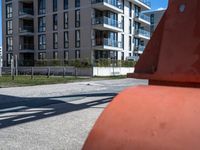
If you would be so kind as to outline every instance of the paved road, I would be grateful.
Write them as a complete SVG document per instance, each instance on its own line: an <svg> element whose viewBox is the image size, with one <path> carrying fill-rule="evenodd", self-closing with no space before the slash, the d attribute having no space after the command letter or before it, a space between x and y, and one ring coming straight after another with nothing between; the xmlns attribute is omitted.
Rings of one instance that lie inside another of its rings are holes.
<svg viewBox="0 0 200 150"><path fill-rule="evenodd" d="M142 84L147 84L147 82L143 80L125 79L118 80L111 80L97 81L74 83L67 84L49 85L29 87L8 88L0 89L0 150L80 150L89 132L100 114L106 106L117 93L127 87Z"/></svg>

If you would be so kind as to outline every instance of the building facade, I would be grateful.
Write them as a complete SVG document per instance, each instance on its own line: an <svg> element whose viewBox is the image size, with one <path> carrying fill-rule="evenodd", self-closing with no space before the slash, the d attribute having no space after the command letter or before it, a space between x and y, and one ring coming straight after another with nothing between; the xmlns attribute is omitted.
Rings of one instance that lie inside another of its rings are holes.
<svg viewBox="0 0 200 150"><path fill-rule="evenodd" d="M150 38L149 28L150 22L150 18L142 13L144 11L150 9L150 3L146 0L2 0L3 30L3 58L5 66L9 66L11 61L12 57L16 58L17 57L19 61L19 65L26 66L32 66L36 60L67 60L83 59L88 60L92 63L100 59L107 59L124 60L132 56L136 56L143 52L145 46Z"/></svg>
<svg viewBox="0 0 200 150"><path fill-rule="evenodd" d="M1 46L0 49L0 67L4 66L2 65L3 61L3 51Z"/></svg>
<svg viewBox="0 0 200 150"><path fill-rule="evenodd" d="M158 25L166 10L164 9L160 10L158 10L146 12L145 15L149 16L150 17L150 21L151 25L150 24L150 29L151 37L153 33Z"/></svg>

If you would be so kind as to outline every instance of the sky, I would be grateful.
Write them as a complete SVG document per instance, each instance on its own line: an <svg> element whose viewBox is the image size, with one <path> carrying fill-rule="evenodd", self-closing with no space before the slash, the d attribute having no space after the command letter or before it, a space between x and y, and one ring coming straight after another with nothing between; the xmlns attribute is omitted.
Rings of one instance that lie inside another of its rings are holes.
<svg viewBox="0 0 200 150"><path fill-rule="evenodd" d="M154 10L160 9L167 8L168 2L168 0L150 0L151 2L151 9Z"/></svg>
<svg viewBox="0 0 200 150"><path fill-rule="evenodd" d="M150 0L151 2L152 11L153 10L162 9L167 7L168 1L169 0ZM1 19L2 15L2 4L0 1L0 46L2 46L2 17Z"/></svg>

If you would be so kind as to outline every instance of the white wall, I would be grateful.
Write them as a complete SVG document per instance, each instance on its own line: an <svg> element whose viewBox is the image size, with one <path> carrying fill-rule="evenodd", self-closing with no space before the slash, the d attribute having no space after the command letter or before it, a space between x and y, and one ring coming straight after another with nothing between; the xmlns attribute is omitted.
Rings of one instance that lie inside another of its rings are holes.
<svg viewBox="0 0 200 150"><path fill-rule="evenodd" d="M129 73L133 73L134 71L134 67L113 67L115 68L111 67L93 67L93 76L110 76L117 75L115 76L120 75L127 75Z"/></svg>

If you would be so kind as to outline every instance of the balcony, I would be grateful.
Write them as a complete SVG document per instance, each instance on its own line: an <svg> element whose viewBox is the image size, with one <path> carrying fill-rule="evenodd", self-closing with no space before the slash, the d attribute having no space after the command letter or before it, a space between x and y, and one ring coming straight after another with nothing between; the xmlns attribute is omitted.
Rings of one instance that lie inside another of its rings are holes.
<svg viewBox="0 0 200 150"><path fill-rule="evenodd" d="M151 9L151 5L150 0L132 0L136 5L140 6L142 11L146 10L150 10Z"/></svg>
<svg viewBox="0 0 200 150"><path fill-rule="evenodd" d="M34 15L33 9L28 8L24 8L20 10L19 9L19 13L20 17L22 15Z"/></svg>
<svg viewBox="0 0 200 150"><path fill-rule="evenodd" d="M34 49L34 44L30 43L23 43L25 44L20 44L20 45L19 49L25 51L33 51Z"/></svg>
<svg viewBox="0 0 200 150"><path fill-rule="evenodd" d="M122 23L116 20L106 17L99 17L97 18L93 18L92 23L94 28L100 30L110 30L116 32L122 32Z"/></svg>
<svg viewBox="0 0 200 150"><path fill-rule="evenodd" d="M134 51L139 54L142 54L144 52L145 48L146 47L142 45L138 45L137 47L136 45Z"/></svg>
<svg viewBox="0 0 200 150"><path fill-rule="evenodd" d="M100 39L96 39L92 41L92 42L94 49L101 50L108 50L121 51L122 49L122 42L119 42L119 41L106 38L101 39L100 37Z"/></svg>
<svg viewBox="0 0 200 150"><path fill-rule="evenodd" d="M32 18L30 19L34 18L34 14L33 9L29 8L23 8L19 10L19 14L20 18L28 18L26 19L30 18Z"/></svg>
<svg viewBox="0 0 200 150"><path fill-rule="evenodd" d="M34 35L34 31L33 26L22 26L24 27L20 27L19 30L20 34L23 35Z"/></svg>
<svg viewBox="0 0 200 150"><path fill-rule="evenodd" d="M121 3L117 0L91 0L92 6L93 8L103 11L108 10L113 11L117 13L123 13L123 7L122 3Z"/></svg>
<svg viewBox="0 0 200 150"><path fill-rule="evenodd" d="M137 38L141 38L145 40L150 40L150 32L147 31L142 29L139 29L135 31L135 35Z"/></svg>
<svg viewBox="0 0 200 150"><path fill-rule="evenodd" d="M140 24L145 24L150 25L150 17L144 14L140 13L135 15L135 19L136 21L142 23Z"/></svg>

